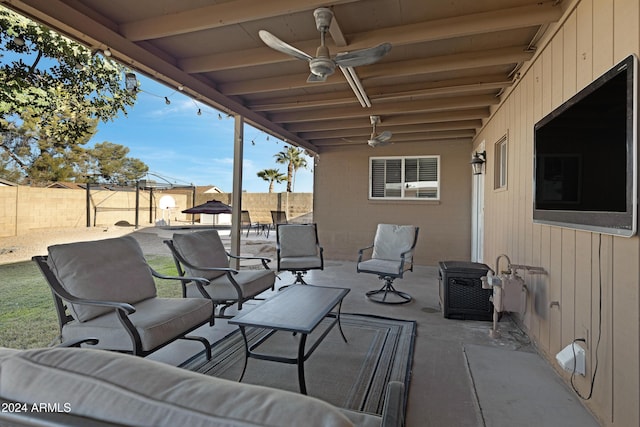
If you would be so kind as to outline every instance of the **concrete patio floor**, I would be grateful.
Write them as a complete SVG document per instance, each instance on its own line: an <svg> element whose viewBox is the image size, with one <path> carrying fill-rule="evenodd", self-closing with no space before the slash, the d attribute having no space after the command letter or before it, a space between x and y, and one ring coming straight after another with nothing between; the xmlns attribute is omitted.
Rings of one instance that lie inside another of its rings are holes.
<svg viewBox="0 0 640 427"><path fill-rule="evenodd" d="M444 319L439 304L438 267L418 266L395 283L396 287L412 295L414 301L403 305L384 305L369 301L364 295L367 290L380 288L382 282L375 276L356 273L355 262L325 259L325 270L309 272L305 279L308 283L325 286L349 287L351 291L344 300L342 308L343 313L362 313L417 321L417 330L405 426L411 427L436 426L448 427L479 426L497 427L532 426L538 427L598 426L599 424L549 364L540 357L527 337L508 316L504 316L497 326L501 337L496 339L490 337L491 322ZM203 349L200 343L179 341L155 353L150 357L176 366ZM246 253L268 253L271 245L275 246L273 232L269 239L252 234L241 248ZM235 328L218 318L213 328L203 327L196 332L213 342L225 336ZM282 272L276 286L286 285L294 280L290 273ZM140 236L143 248L155 238L150 235ZM166 230L157 234L158 239L168 238L174 232ZM251 309L250 304L242 310Z"/></svg>

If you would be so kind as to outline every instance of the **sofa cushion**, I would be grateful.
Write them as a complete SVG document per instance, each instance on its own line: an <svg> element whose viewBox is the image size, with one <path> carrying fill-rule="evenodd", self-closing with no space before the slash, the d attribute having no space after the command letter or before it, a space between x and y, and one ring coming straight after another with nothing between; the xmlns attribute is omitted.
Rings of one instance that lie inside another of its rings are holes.
<svg viewBox="0 0 640 427"><path fill-rule="evenodd" d="M186 331L201 325L205 320L210 319L213 312L212 302L208 299L180 298L153 298L136 303L136 312L130 315L129 319L139 334L143 351L149 351L170 341L181 335ZM112 350L131 351L131 340L127 332L118 321L115 311L111 312L93 319L83 322L72 321L63 326L62 334L63 342L90 337L99 337L99 343L94 347Z"/></svg>
<svg viewBox="0 0 640 427"><path fill-rule="evenodd" d="M359 427L381 427L382 420L380 416L373 414L344 409L340 409L343 414L346 415L353 424Z"/></svg>
<svg viewBox="0 0 640 427"><path fill-rule="evenodd" d="M133 304L156 296L156 289L152 275L137 241L131 235L117 238L49 246L48 264L63 287L71 294L80 298L121 302ZM75 304L71 304L71 315L81 323L114 310L113 308Z"/></svg>
<svg viewBox="0 0 640 427"><path fill-rule="evenodd" d="M267 426L279 427L287 425L296 426L342 427L353 426L349 419L337 409L323 401L295 393L235 382L203 375L142 358L99 350L74 348L50 348L24 351L0 360L0 397L29 404L43 402L70 408L72 414L125 425L164 427L184 426L197 427L223 426L232 427Z"/></svg>
<svg viewBox="0 0 640 427"><path fill-rule="evenodd" d="M184 259L194 266L206 267L229 268L229 261L226 251L217 231L218 230L205 230L191 233L177 233L173 235L173 241L175 247ZM223 271L213 271L199 270L196 268L189 268L185 266L186 274L193 277L202 277L211 280L222 275L227 274Z"/></svg>
<svg viewBox="0 0 640 427"><path fill-rule="evenodd" d="M2 347L0 347L0 363L1 363L3 359L10 357L14 355L19 352L20 352L20 350Z"/></svg>

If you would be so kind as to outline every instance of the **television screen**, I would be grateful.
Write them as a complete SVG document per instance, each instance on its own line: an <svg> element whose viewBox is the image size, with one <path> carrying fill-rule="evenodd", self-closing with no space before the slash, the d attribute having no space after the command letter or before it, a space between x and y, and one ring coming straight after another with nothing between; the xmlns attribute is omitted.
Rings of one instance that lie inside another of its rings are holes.
<svg viewBox="0 0 640 427"><path fill-rule="evenodd" d="M632 54L542 119L534 126L534 203L533 218L534 222L631 237L636 233L637 197L637 149L637 110L636 106L637 90L637 59Z"/></svg>

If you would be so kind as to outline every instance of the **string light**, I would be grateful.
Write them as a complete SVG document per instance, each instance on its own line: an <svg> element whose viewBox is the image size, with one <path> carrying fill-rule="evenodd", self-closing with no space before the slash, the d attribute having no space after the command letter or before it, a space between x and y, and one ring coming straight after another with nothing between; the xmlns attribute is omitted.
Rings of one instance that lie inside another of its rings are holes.
<svg viewBox="0 0 640 427"><path fill-rule="evenodd" d="M170 105L171 103L171 102L167 96L165 96L164 99L165 99L165 103L166 105Z"/></svg>

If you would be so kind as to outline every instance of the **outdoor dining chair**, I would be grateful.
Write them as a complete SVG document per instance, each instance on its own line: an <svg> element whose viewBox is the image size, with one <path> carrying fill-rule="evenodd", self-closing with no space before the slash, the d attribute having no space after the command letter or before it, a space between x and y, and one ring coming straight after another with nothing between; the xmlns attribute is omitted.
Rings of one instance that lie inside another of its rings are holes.
<svg viewBox="0 0 640 427"><path fill-rule="evenodd" d="M206 279L209 283L203 288L208 298L212 299L215 305L221 305L217 317L225 317L225 309L237 303L237 309L241 311L243 303L251 299L255 299L260 294L269 289L274 289L275 279L275 272L268 267L269 258L261 257L234 256L226 250L217 230L205 230L189 233L175 233L172 240L165 240L173 255L175 264L180 276L188 276L183 281L183 297L188 298L202 297L196 282L188 277L200 277ZM252 260L259 263L260 268L237 270L230 267L229 258L233 258L243 261Z"/></svg>
<svg viewBox="0 0 640 427"><path fill-rule="evenodd" d="M413 270L413 255L419 231L419 227L408 225L378 224L373 245L360 249L358 253L357 268L357 273L366 273L378 275L380 280L384 280L384 285L379 289L366 292L366 297L375 302L390 304L401 304L410 302L412 298L409 294L396 290L393 285L394 280L403 277L404 272ZM365 253L370 255L367 260Z"/></svg>
<svg viewBox="0 0 640 427"><path fill-rule="evenodd" d="M289 271L297 277L293 283L307 284L303 278L307 271L315 269L323 270L324 266L323 253L323 249L319 243L316 224L277 224L276 234L277 271Z"/></svg>
<svg viewBox="0 0 640 427"><path fill-rule="evenodd" d="M256 235L261 232L261 224L258 222L252 222L250 214L248 210L241 210L241 227L247 228L246 237L248 237L251 229L256 229Z"/></svg>
<svg viewBox="0 0 640 427"><path fill-rule="evenodd" d="M267 228L267 233L266 237L268 238L269 236L269 232L271 228L276 229L279 224L288 224L288 219L286 211L276 210L271 210L271 214L272 222L271 226Z"/></svg>

